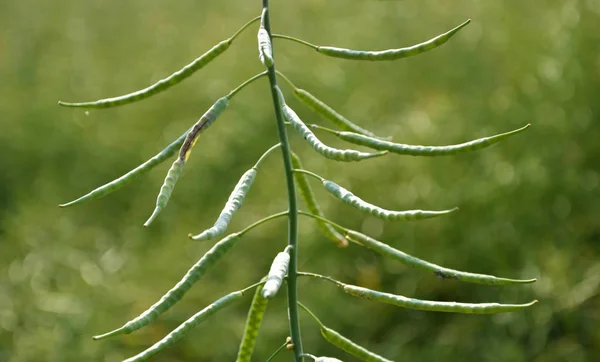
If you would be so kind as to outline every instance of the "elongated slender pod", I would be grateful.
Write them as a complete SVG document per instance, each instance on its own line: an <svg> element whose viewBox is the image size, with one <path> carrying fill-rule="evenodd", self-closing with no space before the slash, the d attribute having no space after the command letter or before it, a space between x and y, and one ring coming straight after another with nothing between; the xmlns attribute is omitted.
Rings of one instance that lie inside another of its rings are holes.
<svg viewBox="0 0 600 362"><path fill-rule="evenodd" d="M342 350L343 350L355 356L363 361L372 362L391 362L391 361L368 350L352 341L338 332L326 326L305 306L301 303L298 303L312 318L319 326L322 335L328 342Z"/></svg>
<svg viewBox="0 0 600 362"><path fill-rule="evenodd" d="M384 220L399 221L408 221L431 218L448 214L456 211L459 209L457 208L439 211L416 210L400 211L387 210L369 203L357 197L353 193L333 182L334 181L324 180L322 182L326 190L340 200L350 205L355 207L361 211L367 213Z"/></svg>
<svg viewBox="0 0 600 362"><path fill-rule="evenodd" d="M488 137L486 137L455 145L441 146L431 146L411 145L395 143L366 136L357 133L330 131L343 140L355 144L372 148L376 150L385 151L402 155L421 156L445 156L474 151L488 147L505 139L522 132L529 128L530 124L518 129L508 132Z"/></svg>
<svg viewBox="0 0 600 362"><path fill-rule="evenodd" d="M225 233L230 222L233 216L241 206L255 178L257 172L257 168L252 168L244 173L236 185L223 209L214 225L210 228L195 236L189 236L194 240L199 241L212 239Z"/></svg>
<svg viewBox="0 0 600 362"><path fill-rule="evenodd" d="M235 291L221 298L194 315L158 342L141 353L133 357L127 359L123 362L134 362L147 360L158 353L174 344L193 328L200 323L204 321L217 312L227 307L233 303L239 300L243 297L244 293L243 291Z"/></svg>
<svg viewBox="0 0 600 362"><path fill-rule="evenodd" d="M383 156L387 152L367 153L349 149L337 149L326 145L319 140L309 128L305 125L291 108L285 104L283 104L282 109L284 116L303 137L315 151L323 156L334 160L347 162L352 161L359 161L375 157Z"/></svg>
<svg viewBox="0 0 600 362"><path fill-rule="evenodd" d="M345 237L349 240L373 250L382 255L398 261L408 266L433 273L443 279L455 279L464 282L491 285L519 284L532 283L537 279L530 279L524 280L501 278L490 275L472 273L460 271L443 267L418 258L403 252L361 233L352 230L348 230Z"/></svg>
<svg viewBox="0 0 600 362"><path fill-rule="evenodd" d="M278 73L292 89L294 96L315 112L319 114L342 130L350 131L367 136L376 138L380 138L373 133L355 124L337 112L332 108L307 91L296 87L285 75L280 72Z"/></svg>
<svg viewBox="0 0 600 362"><path fill-rule="evenodd" d="M268 300L262 297L263 286L259 286L256 290L249 310L243 336L238 352L236 362L250 362L252 357L262 320L268 305Z"/></svg>
<svg viewBox="0 0 600 362"><path fill-rule="evenodd" d="M267 9L263 7L263 11L261 17L261 21L259 29L257 36L258 40L259 58L263 65L267 68L272 67L274 63L272 51L272 46L270 37L264 25L264 20Z"/></svg>
<svg viewBox="0 0 600 362"><path fill-rule="evenodd" d="M148 220L144 224L147 228L155 219L158 215L166 206L169 200L180 175L183 170L184 162L178 158L173 163L167 175L161 188L156 202L156 206L152 214Z"/></svg>
<svg viewBox="0 0 600 362"><path fill-rule="evenodd" d="M267 280L263 288L262 292L262 296L266 299L271 299L276 295L280 288L287 273L290 260L289 249L292 247L288 246L285 251L278 253L273 262L267 277Z"/></svg>
<svg viewBox="0 0 600 362"><path fill-rule="evenodd" d="M316 50L320 53L328 56L346 59L355 60L382 61L396 60L420 54L438 47L446 42L461 29L470 23L470 19L445 33L435 37L425 42L419 44L404 48L383 50L379 51L371 51L355 50L326 46L317 46Z"/></svg>
<svg viewBox="0 0 600 362"><path fill-rule="evenodd" d="M204 67L229 48L235 38L245 29L261 17L257 17L247 23L241 28L231 37L220 42L205 53L181 69L167 77L145 88L125 95L88 102L73 103L59 101L57 104L68 107L99 108L107 108L119 106L139 101L161 92L179 83Z"/></svg>
<svg viewBox="0 0 600 362"><path fill-rule="evenodd" d="M157 302L141 314L121 327L113 331L100 335L94 337L95 340L117 335L122 334L128 334L145 326L157 319L158 316L166 311L179 301L192 286L197 281L208 271L214 267L219 260L231 250L240 239L239 233L233 233L224 238L217 243L208 251L202 257L198 262L191 267L182 279Z"/></svg>
<svg viewBox="0 0 600 362"><path fill-rule="evenodd" d="M112 193L135 180L140 176L146 173L172 156L177 152L183 143L187 135L190 130L187 130L176 140L150 159L124 175L110 182L95 189L89 193L73 201L58 206L65 207L76 205L91 200L101 198Z"/></svg>
<svg viewBox="0 0 600 362"><path fill-rule="evenodd" d="M307 208L311 213L321 217L325 217L318 203L310 185L305 175L301 173L295 172L294 175L297 186L303 198ZM344 236L339 233L336 229L329 224L317 218L316 221L318 226L326 237L340 247L346 247L349 243ZM297 170L299 169L303 169L300 158L293 152L291 154L293 167Z"/></svg>
<svg viewBox="0 0 600 362"><path fill-rule="evenodd" d="M468 303L448 302L432 301L409 298L403 296L380 292L353 285L346 285L342 288L347 294L358 297L406 308L428 311L447 312L470 314L491 314L518 311L529 307L537 303L537 300L524 304L510 304L488 303Z"/></svg>

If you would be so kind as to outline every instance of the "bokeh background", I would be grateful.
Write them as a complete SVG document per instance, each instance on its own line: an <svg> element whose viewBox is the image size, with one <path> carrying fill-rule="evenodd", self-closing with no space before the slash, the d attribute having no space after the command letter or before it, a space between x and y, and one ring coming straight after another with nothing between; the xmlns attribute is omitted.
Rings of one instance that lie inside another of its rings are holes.
<svg viewBox="0 0 600 362"><path fill-rule="evenodd" d="M305 88L360 125L405 143L441 145L461 142L531 124L529 131L478 153L436 159L390 156L358 163L338 164L318 156L292 131L292 144L307 168L336 181L370 202L394 209L461 207L459 214L412 223L383 222L360 213L313 186L329 218L366 233L410 253L448 267L515 278L539 278L534 285L499 287L463 284L412 270L354 245L340 250L323 238L312 220L301 219L300 269L325 274L347 282L422 299L517 303L540 299L536 308L513 314L479 316L412 311L352 298L318 280L300 280L300 296L328 325L378 353L396 361L600 361L600 200L599 196L600 116L600 0L528 1L517 2L417 0L393 1L326 0L272 1L273 30L319 44L368 49L380 49L417 44L470 18L474 21L448 43L430 53L394 62L364 63L324 57L301 45L275 40L277 66L300 87ZM147 327L131 335L93 342L90 336L118 327L147 308L174 284L213 243L192 243L185 236L211 225L241 174L277 139L272 106L264 78L239 94L219 121L200 139L167 209L149 229L143 228L170 162L108 197L65 210L57 207L126 172L163 148L194 122L217 99L262 69L256 50L256 27L243 34L226 53L197 74L169 91L142 102L115 109L86 111L58 107L57 100L90 100L123 94L146 86L187 64L260 12L259 1L41 1L0 1L0 361L118 361L142 351L214 299L253 283L266 273L273 257L286 243L286 222L281 219L253 231L175 307ZM154 361L219 361L235 359L251 297L201 325ZM233 232L269 214L284 210L287 202L280 156L270 156L230 228ZM288 335L284 292L269 305L254 359L263 362ZM304 348L314 354L356 360L326 344L313 321L302 315ZM294 100L286 87L288 102L307 123L327 123ZM324 135L323 140L340 147L342 142ZM285 353L277 361L291 360Z"/></svg>

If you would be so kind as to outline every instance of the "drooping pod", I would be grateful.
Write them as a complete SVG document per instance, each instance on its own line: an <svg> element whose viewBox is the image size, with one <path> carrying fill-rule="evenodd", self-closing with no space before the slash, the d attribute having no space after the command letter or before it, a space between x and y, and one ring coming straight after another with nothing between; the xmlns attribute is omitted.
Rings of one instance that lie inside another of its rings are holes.
<svg viewBox="0 0 600 362"><path fill-rule="evenodd" d="M253 23L261 18L257 16L243 26L231 37L219 43L202 55L178 71L146 88L125 95L88 102L73 103L58 101L59 105L70 107L97 108L107 108L119 106L139 101L161 92L179 83L190 76L197 71L201 69L229 48L235 38L244 30Z"/></svg>
<svg viewBox="0 0 600 362"><path fill-rule="evenodd" d="M113 331L100 335L94 337L95 340L121 334L128 334L145 326L157 319L158 316L166 311L179 301L192 286L197 281L220 260L223 256L227 254L240 239L240 233L233 233L224 238L214 245L210 250L206 252L198 262L191 267L182 279L157 302L141 314L121 327Z"/></svg>
<svg viewBox="0 0 600 362"><path fill-rule="evenodd" d="M357 197L351 192L332 181L323 179L322 183L326 190L340 200L364 212L385 220L396 221L407 221L431 218L448 214L459 210L456 208L439 211L416 210L400 211L387 210L367 202Z"/></svg>
<svg viewBox="0 0 600 362"><path fill-rule="evenodd" d="M158 353L174 344L186 334L190 330L217 312L227 307L233 303L241 299L244 295L244 291L236 291L225 296L214 302L184 322L162 339L144 351L133 357L127 359L123 362L135 362L147 360Z"/></svg>
<svg viewBox="0 0 600 362"><path fill-rule="evenodd" d="M326 145L319 140L309 128L305 125L291 108L285 104L283 104L282 109L284 116L303 137L315 151L323 156L334 160L347 162L352 161L357 161L385 155L388 152L367 153L349 149L337 149Z"/></svg>
<svg viewBox="0 0 600 362"><path fill-rule="evenodd" d="M150 225L158 215L166 206L170 198L175 186L178 179L182 171L184 166L184 162L178 158L173 163L167 174L156 201L156 206L153 212L149 218L144 224L146 227Z"/></svg>
<svg viewBox="0 0 600 362"><path fill-rule="evenodd" d="M257 168L252 168L244 173L231 193L227 202L214 225L210 228L195 236L190 236L193 240L200 241L212 239L225 233L230 222L233 216L243 203L245 196L248 192L255 178L257 172Z"/></svg>
<svg viewBox="0 0 600 362"><path fill-rule="evenodd" d="M411 267L422 270L431 272L440 277L446 279L455 279L464 282L491 285L520 284L533 283L537 279L521 280L501 278L490 275L472 273L460 271L443 267L415 257L401 251L361 233L349 229L346 234L347 239L371 249L384 256L389 257Z"/></svg>
<svg viewBox="0 0 600 362"><path fill-rule="evenodd" d="M434 49L446 42L461 29L470 23L470 19L460 25L452 29L425 42L405 48L383 50L381 51L369 51L355 50L326 46L317 46L316 50L320 53L328 56L346 59L355 60L384 61L395 60L412 56Z"/></svg>
<svg viewBox="0 0 600 362"><path fill-rule="evenodd" d="M311 213L321 217L325 217L318 203L310 185L305 175L301 173L295 172L294 175L297 187L304 200L307 207ZM317 224L327 238L334 242L338 247L346 247L349 243L344 236L339 233L336 229L329 224L319 219L316 219ZM291 159L293 168L297 170L303 169L300 159L294 152L291 152Z"/></svg>
<svg viewBox="0 0 600 362"><path fill-rule="evenodd" d="M376 136L375 134L358 126L337 112L329 106L307 91L297 87L284 75L280 72L277 72L292 89L294 96L315 112L319 114L342 130L355 132L366 136L383 139L385 138Z"/></svg>
<svg viewBox="0 0 600 362"><path fill-rule="evenodd" d="M351 132L340 132L323 128L318 126L313 127L324 130L335 135L344 141L382 151L387 151L398 154L416 156L444 156L473 151L485 148L524 131L531 126L528 124L518 129L508 132L492 136L486 137L455 145L441 146L432 146L410 145L390 142L374 138Z"/></svg>
<svg viewBox="0 0 600 362"><path fill-rule="evenodd" d="M288 271L288 267L290 262L290 256L289 252L290 246L289 246L282 252L278 253L273 262L267 277L267 280L263 288L262 293L263 298L267 299L271 299L276 295L279 290Z"/></svg>
<svg viewBox="0 0 600 362"><path fill-rule="evenodd" d="M254 349L264 314L268 304L268 300L262 297L261 295L263 287L259 286L256 290L249 310L242 340L238 352L236 362L250 362Z"/></svg>
<svg viewBox="0 0 600 362"><path fill-rule="evenodd" d="M58 206L65 207L76 205L91 200L103 197L117 190L138 178L140 176L146 173L172 156L179 150L184 141L189 131L188 129L185 133L157 154L139 166L120 177L106 184L95 189L89 193L73 201Z"/></svg>
<svg viewBox="0 0 600 362"><path fill-rule="evenodd" d="M488 303L469 303L445 302L422 300L376 291L353 285L344 285L343 289L347 294L358 297L406 308L428 311L447 312L470 314L491 314L518 311L529 307L537 303L537 300L524 304L510 304Z"/></svg>
<svg viewBox="0 0 600 362"><path fill-rule="evenodd" d="M257 36L258 40L259 57L261 61L266 68L272 67L274 63L272 49L272 45L270 37L265 27L264 20L265 22L265 15L267 11L267 8L263 8L263 11L261 17L261 21Z"/></svg>
<svg viewBox="0 0 600 362"><path fill-rule="evenodd" d="M203 115L191 129L188 133L179 151L179 157L173 164L166 177L157 199L156 206L151 216L144 224L146 227L150 225L158 215L166 206L170 198L176 183L190 154L193 147L196 143L201 133L209 127L224 111L228 107L229 97L222 97L215 102Z"/></svg>
<svg viewBox="0 0 600 362"><path fill-rule="evenodd" d="M305 306L301 303L298 303L313 319L319 326L322 336L331 344L355 356L363 361L372 362L393 362L385 358L374 353L359 345L342 335L338 332L326 326Z"/></svg>

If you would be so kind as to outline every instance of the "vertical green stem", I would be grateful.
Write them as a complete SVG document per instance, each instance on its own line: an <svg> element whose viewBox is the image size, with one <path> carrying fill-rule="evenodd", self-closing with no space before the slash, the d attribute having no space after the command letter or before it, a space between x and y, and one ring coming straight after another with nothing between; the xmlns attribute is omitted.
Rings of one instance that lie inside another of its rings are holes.
<svg viewBox="0 0 600 362"><path fill-rule="evenodd" d="M287 283L288 287L288 307L290 327L290 333L294 347L294 356L296 362L301 362L303 353L300 329L298 308L297 283L298 221L298 212L294 179L290 153L290 149L284 120L282 112L282 107L280 97L278 93L275 65L268 68L268 75L274 107L278 130L278 134L282 149L289 203L289 213L288 245L291 246L290 251L290 260ZM271 37L269 0L262 0L263 9L266 9L264 16L264 26L270 37Z"/></svg>

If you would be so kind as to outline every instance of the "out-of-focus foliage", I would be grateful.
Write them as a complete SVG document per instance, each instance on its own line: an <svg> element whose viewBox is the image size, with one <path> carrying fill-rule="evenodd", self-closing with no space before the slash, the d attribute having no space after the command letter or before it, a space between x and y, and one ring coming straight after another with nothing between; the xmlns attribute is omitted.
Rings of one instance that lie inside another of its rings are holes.
<svg viewBox="0 0 600 362"><path fill-rule="evenodd" d="M396 360L437 361L589 361L600 356L600 187L600 101L600 0L531 1L351 0L272 1L273 31L296 36L318 44L377 49L409 45L425 40L471 17L473 22L444 46L423 55L389 63L354 62L324 57L305 47L277 39L274 44L277 69L357 123L381 135L391 134L397 142L441 145L504 132L532 122L528 132L477 153L434 159L389 156L353 164L339 164L316 155L294 132L289 134L306 167L344 185L366 200L392 209L461 207L453 216L411 223L382 223L338 202L315 186L327 214L335 221L368 234L415 255L452 268L516 278L538 277L538 283L528 286L493 287L461 284L411 270L353 245L339 250L324 238L311 220L301 219L300 269L331 275L343 281L417 298L472 302L525 302L535 298L541 302L529 311L493 316L470 316L412 311L350 298L328 284L301 279L300 296L328 325L380 354ZM286 243L286 223L281 219L250 233L219 266L193 288L179 304L152 325L132 335L94 343L90 336L118 327L159 299L212 244L191 242L185 237L211 225L239 177L277 139L273 111L265 79L238 95L222 118L200 139L168 207L149 229L143 228L170 162L107 198L68 209L57 209L57 203L69 201L120 175L150 157L189 127L217 99L262 68L256 50L255 29L244 34L224 55L187 81L156 97L121 108L88 112L57 107L56 100L92 100L136 90L171 73L225 38L260 11L259 1L239 0L204 1L0 1L0 357L0 361L116 361L141 351L214 299L260 279ZM200 326L155 361L209 361L234 360L251 296L245 302ZM244 205L232 221L231 231L287 206L280 157L275 153L264 165ZM257 346L256 361L265 360L288 335L284 292L270 304ZM323 342L315 325L303 315L303 333L306 352L353 360ZM322 121L289 96L289 103L307 123ZM342 145L335 138L323 136L328 143Z"/></svg>

